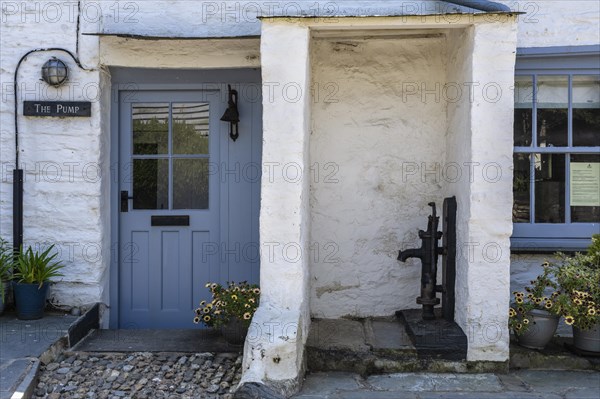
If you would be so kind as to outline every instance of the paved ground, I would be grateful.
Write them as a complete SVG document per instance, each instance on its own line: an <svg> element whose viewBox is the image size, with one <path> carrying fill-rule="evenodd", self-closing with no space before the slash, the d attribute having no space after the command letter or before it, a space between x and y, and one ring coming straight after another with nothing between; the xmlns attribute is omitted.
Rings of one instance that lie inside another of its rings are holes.
<svg viewBox="0 0 600 399"><path fill-rule="evenodd" d="M363 378L356 374L340 372L334 373L317 373L308 376L300 393L293 398L298 399L420 399L440 398L449 399L497 399L600 399L600 371L558 371L524 370L515 371L505 375L485 374L464 374L404 373L372 376Z"/></svg>
<svg viewBox="0 0 600 399"><path fill-rule="evenodd" d="M43 319L28 321L18 320L12 312L0 316L0 399L9 398L19 384L31 372L35 372L34 368L38 366L37 358L61 337L65 335L69 327L77 318L67 314L47 312Z"/></svg>

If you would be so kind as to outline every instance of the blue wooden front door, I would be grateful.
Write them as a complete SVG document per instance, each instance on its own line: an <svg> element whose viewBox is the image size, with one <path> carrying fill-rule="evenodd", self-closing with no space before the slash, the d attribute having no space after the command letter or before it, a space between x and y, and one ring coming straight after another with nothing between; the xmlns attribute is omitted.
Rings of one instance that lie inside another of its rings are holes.
<svg viewBox="0 0 600 399"><path fill-rule="evenodd" d="M118 328L193 328L194 309L200 301L210 299L209 291L205 287L206 282L247 281L258 282L258 222L260 177L261 117L260 101L238 98L241 117L239 139L233 143L228 134L228 124L219 120L227 105L227 96L222 86L207 90L177 90L121 91L119 97L119 237L118 290L119 306Z"/></svg>

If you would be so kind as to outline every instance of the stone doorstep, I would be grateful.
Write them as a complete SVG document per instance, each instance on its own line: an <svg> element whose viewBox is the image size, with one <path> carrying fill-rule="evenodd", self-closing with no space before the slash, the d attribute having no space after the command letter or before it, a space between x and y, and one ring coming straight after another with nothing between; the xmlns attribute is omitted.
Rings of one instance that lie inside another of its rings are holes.
<svg viewBox="0 0 600 399"><path fill-rule="evenodd" d="M543 351L530 350L512 343L510 349L510 362L470 362L462 360L449 360L437 357L431 352L428 357L418 353L407 334L402 323L393 318L372 318L352 320L344 319L313 319L306 347L307 367L309 372L343 371L357 373L364 376L373 374L407 372L438 372L471 373L492 372L505 373L510 369L569 370L600 370L600 359L578 356L565 349L564 342L570 342L570 338L557 338Z"/></svg>

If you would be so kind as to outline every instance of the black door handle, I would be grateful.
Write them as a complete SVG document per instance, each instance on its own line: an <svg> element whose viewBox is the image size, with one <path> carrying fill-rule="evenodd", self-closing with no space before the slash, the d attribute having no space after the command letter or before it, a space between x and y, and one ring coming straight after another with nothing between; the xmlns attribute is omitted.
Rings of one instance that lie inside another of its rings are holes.
<svg viewBox="0 0 600 399"><path fill-rule="evenodd" d="M134 198L133 196L129 196L128 190L124 190L120 192L120 207L121 212L128 212L129 208L128 204L128 200Z"/></svg>

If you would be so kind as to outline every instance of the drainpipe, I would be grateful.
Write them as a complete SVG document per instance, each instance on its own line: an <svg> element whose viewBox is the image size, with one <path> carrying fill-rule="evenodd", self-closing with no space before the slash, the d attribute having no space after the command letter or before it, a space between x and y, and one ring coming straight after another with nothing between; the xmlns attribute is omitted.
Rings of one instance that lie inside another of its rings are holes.
<svg viewBox="0 0 600 399"><path fill-rule="evenodd" d="M445 0L446 2L455 4L471 8L482 11L489 12L511 12L512 10L506 5L490 1L484 0Z"/></svg>

